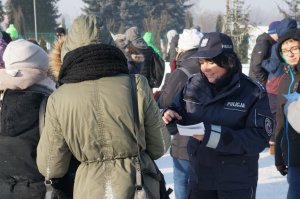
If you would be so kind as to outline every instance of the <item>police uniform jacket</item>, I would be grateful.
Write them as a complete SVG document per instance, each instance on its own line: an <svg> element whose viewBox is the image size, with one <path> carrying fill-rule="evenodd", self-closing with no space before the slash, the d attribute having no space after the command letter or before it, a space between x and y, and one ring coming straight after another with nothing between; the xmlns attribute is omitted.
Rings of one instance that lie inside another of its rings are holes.
<svg viewBox="0 0 300 199"><path fill-rule="evenodd" d="M248 188L256 185L258 177L258 163L259 153L264 150L268 143L273 127L273 119L269 107L267 95L263 87L259 85L240 72L237 72L219 81L213 86L209 84L206 78L201 74L191 77L183 90L175 99L169 108L178 112L183 118L180 123L184 125L189 125L203 122L205 127L204 141L199 141L192 137L188 144L188 151L191 164L190 188L194 189L215 190L228 190Z"/></svg>

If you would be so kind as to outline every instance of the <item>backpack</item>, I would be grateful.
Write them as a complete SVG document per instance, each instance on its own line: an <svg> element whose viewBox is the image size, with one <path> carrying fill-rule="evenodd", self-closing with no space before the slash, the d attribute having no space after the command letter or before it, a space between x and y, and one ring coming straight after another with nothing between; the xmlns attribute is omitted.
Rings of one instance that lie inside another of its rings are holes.
<svg viewBox="0 0 300 199"><path fill-rule="evenodd" d="M152 88L156 88L160 87L161 84L164 76L165 67L165 63L163 59L150 47L146 49L142 49L134 46L129 40L123 50L124 54L131 57L132 54L139 55L143 55L145 59L143 62L136 63L135 61L129 61L130 64L129 69L131 70L130 74L140 74L144 75L147 79L150 87Z"/></svg>
<svg viewBox="0 0 300 199"><path fill-rule="evenodd" d="M149 84L151 88L156 88L160 87L161 84L164 76L165 68L165 63L163 59L151 48L152 51L150 67L150 73Z"/></svg>

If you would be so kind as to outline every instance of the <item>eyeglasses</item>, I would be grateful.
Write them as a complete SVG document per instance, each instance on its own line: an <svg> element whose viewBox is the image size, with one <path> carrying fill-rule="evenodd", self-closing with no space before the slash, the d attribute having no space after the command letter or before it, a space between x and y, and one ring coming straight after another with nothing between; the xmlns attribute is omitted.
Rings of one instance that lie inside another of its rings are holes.
<svg viewBox="0 0 300 199"><path fill-rule="evenodd" d="M293 46L295 47L291 47L289 50L285 49L281 50L282 54L285 55L289 55L289 52L293 54L295 54L299 52L300 48L299 46Z"/></svg>

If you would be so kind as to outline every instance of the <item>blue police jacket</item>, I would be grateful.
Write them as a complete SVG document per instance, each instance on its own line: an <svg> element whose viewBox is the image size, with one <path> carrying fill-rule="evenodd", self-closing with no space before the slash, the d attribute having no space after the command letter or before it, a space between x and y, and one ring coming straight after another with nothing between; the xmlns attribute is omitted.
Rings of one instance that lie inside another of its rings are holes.
<svg viewBox="0 0 300 199"><path fill-rule="evenodd" d="M259 153L268 146L268 142L273 130L273 120L269 105L267 94L263 86L247 77L239 71L214 87L216 91L213 91L212 86L202 74L191 77L182 92L178 94L169 108L178 112L184 118L179 123L183 125L189 125L203 122L205 127L205 133L203 141L199 141L191 136L188 145L188 151L191 165L190 182L190 188L210 190L221 190L242 189L256 186L258 178L258 163Z"/></svg>

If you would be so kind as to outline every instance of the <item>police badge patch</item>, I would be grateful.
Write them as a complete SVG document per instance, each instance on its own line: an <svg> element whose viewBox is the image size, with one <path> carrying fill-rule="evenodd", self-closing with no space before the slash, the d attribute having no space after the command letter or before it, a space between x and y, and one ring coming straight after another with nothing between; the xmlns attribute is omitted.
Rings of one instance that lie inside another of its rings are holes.
<svg viewBox="0 0 300 199"><path fill-rule="evenodd" d="M200 47L206 47L208 42L208 38L204 38L203 40L202 38L202 41L200 45Z"/></svg>
<svg viewBox="0 0 300 199"><path fill-rule="evenodd" d="M268 136L271 136L273 132L273 124L270 118L265 118L265 131L267 132Z"/></svg>

